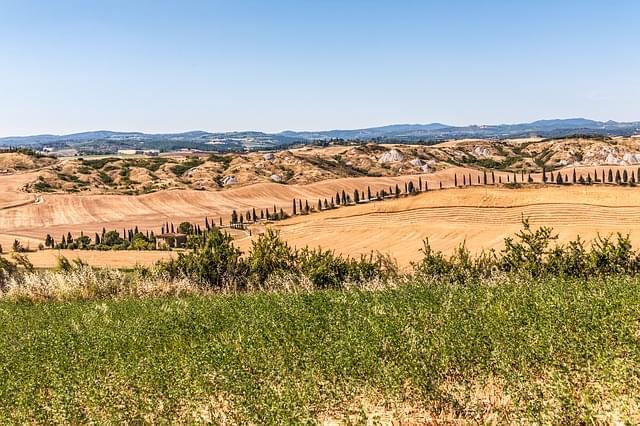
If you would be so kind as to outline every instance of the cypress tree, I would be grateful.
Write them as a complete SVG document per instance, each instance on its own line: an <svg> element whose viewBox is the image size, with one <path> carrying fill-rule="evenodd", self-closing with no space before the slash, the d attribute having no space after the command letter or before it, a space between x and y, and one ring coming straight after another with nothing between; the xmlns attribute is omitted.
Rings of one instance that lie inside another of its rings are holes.
<svg viewBox="0 0 640 426"><path fill-rule="evenodd" d="M318 211L322 211L322 203L320 199L318 199Z"/></svg>
<svg viewBox="0 0 640 426"><path fill-rule="evenodd" d="M359 192L356 188L356 190L354 190L354 200L355 204L358 204L360 200Z"/></svg>
<svg viewBox="0 0 640 426"><path fill-rule="evenodd" d="M421 177L419 177L419 183L418 181L419 187L419 191L422 192L423 190L423 185Z"/></svg>
<svg viewBox="0 0 640 426"><path fill-rule="evenodd" d="M561 173L557 173L556 182L556 183L560 185L563 184L563 179Z"/></svg>
<svg viewBox="0 0 640 426"><path fill-rule="evenodd" d="M616 170L615 181L616 184L620 184L621 178L619 170Z"/></svg>
<svg viewBox="0 0 640 426"><path fill-rule="evenodd" d="M404 193L407 194L408 194L408 186L406 182L404 184Z"/></svg>
<svg viewBox="0 0 640 426"><path fill-rule="evenodd" d="M457 187L458 185L457 178L457 174L454 174L454 186Z"/></svg>
<svg viewBox="0 0 640 426"><path fill-rule="evenodd" d="M415 188L412 181L410 181L408 185L408 194L414 194L415 192Z"/></svg>
<svg viewBox="0 0 640 426"><path fill-rule="evenodd" d="M443 182L439 181L439 189L442 189L442 183Z"/></svg>
<svg viewBox="0 0 640 426"><path fill-rule="evenodd" d="M543 183L546 183L547 181L546 170L547 169L543 167L542 175L542 179Z"/></svg>
<svg viewBox="0 0 640 426"><path fill-rule="evenodd" d="M633 171L632 170L631 175L630 181L633 185L634 184L636 183L635 172Z"/></svg>
<svg viewBox="0 0 640 426"><path fill-rule="evenodd" d="M466 186L467 182L466 184L467 180L466 182L466 177L467 176L463 175L463 186Z"/></svg>
<svg viewBox="0 0 640 426"><path fill-rule="evenodd" d="M236 210L234 210L232 211L231 220L231 224L236 224L238 221L238 216Z"/></svg>
<svg viewBox="0 0 640 426"><path fill-rule="evenodd" d="M604 183L605 183L605 175L604 168L601 172L602 177L601 182Z"/></svg>
<svg viewBox="0 0 640 426"><path fill-rule="evenodd" d="M256 209L254 208L252 209L253 217L253 221L254 223L257 222Z"/></svg>
<svg viewBox="0 0 640 426"><path fill-rule="evenodd" d="M495 184L495 175L493 169L491 172L492 182L492 184Z"/></svg>
<svg viewBox="0 0 640 426"><path fill-rule="evenodd" d="M628 174L626 168L623 172L622 177L623 182L626 183L628 182Z"/></svg>
<svg viewBox="0 0 640 426"><path fill-rule="evenodd" d="M296 201L294 197L293 202L293 215L295 216L297 214Z"/></svg>
<svg viewBox="0 0 640 426"><path fill-rule="evenodd" d="M221 216L219 219L219 224L221 228L223 225L223 221Z"/></svg>
<svg viewBox="0 0 640 426"><path fill-rule="evenodd" d="M502 184L502 178L500 175L498 178L498 183L501 184Z"/></svg>
<svg viewBox="0 0 640 426"><path fill-rule="evenodd" d="M611 169L609 167L608 174L608 182L611 183L613 182L613 174Z"/></svg>
<svg viewBox="0 0 640 426"><path fill-rule="evenodd" d="M400 189L398 185L396 183L395 190L395 196L397 199L400 195Z"/></svg>
<svg viewBox="0 0 640 426"><path fill-rule="evenodd" d="M480 185L480 177L481 176L477 175L477 184Z"/></svg>
<svg viewBox="0 0 640 426"><path fill-rule="evenodd" d="M554 182L554 176L553 172L551 172L551 176L550 181L553 182Z"/></svg>
<svg viewBox="0 0 640 426"><path fill-rule="evenodd" d="M574 168L573 170L572 183L575 184L576 182L576 169Z"/></svg>
<svg viewBox="0 0 640 426"><path fill-rule="evenodd" d="M346 195L345 191L343 189L342 191L342 195L341 193L342 201L342 205L346 205L347 204Z"/></svg>
<svg viewBox="0 0 640 426"><path fill-rule="evenodd" d="M371 200L372 196L370 187L368 185L367 190L367 199L370 200Z"/></svg>
<svg viewBox="0 0 640 426"><path fill-rule="evenodd" d="M310 209L309 206L308 202L309 201L305 200L305 214L308 214ZM274 210L275 212L275 207Z"/></svg>
<svg viewBox="0 0 640 426"><path fill-rule="evenodd" d="M483 172L483 183L486 187L487 183L487 174L485 169Z"/></svg>

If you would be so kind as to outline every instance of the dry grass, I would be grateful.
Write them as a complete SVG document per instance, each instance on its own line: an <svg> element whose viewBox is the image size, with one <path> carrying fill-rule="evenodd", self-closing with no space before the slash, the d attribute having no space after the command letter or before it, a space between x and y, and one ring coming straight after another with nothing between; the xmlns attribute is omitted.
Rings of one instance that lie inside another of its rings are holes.
<svg viewBox="0 0 640 426"><path fill-rule="evenodd" d="M48 271L24 272L10 277L4 285L0 294L0 298L6 300L40 302L107 299L116 298L139 298L181 296L207 293L202 287L185 278L173 279L160 274L142 275L138 273L128 273L112 269L97 269L86 266L80 266L67 271Z"/></svg>

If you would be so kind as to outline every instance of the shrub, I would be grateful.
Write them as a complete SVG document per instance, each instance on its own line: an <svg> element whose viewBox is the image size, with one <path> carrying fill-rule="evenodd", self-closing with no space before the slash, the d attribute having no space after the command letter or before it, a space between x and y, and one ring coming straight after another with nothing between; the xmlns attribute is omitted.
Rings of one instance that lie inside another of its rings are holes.
<svg viewBox="0 0 640 426"><path fill-rule="evenodd" d="M508 237L504 239L505 245L502 258L502 266L505 271L510 272L512 271L529 273L533 276L540 276L544 270L543 258L547 252L549 246L552 241L557 239L557 235L552 234L552 229L548 227L541 227L532 231L528 218L522 221L523 229L516 234L516 238Z"/></svg>
<svg viewBox="0 0 640 426"><path fill-rule="evenodd" d="M241 258L241 252L233 245L231 236L214 227L202 235L202 244L194 247L193 251L179 254L178 258L159 265L162 271L167 272L172 278L187 277L194 280L207 288L218 289L232 288L237 289L244 288L246 283L246 267L244 262Z"/></svg>
<svg viewBox="0 0 640 426"><path fill-rule="evenodd" d="M278 232L268 227L265 233L252 242L251 250L247 259L248 268L251 276L250 280L253 285L262 286L270 276L276 273L289 273L298 271L297 258L297 253L280 238Z"/></svg>
<svg viewBox="0 0 640 426"><path fill-rule="evenodd" d="M603 237L599 235L593 242L589 258L593 272L599 274L624 273L634 274L638 272L638 255L633 251L630 239L628 235L624 236L618 232L615 242L609 237Z"/></svg>
<svg viewBox="0 0 640 426"><path fill-rule="evenodd" d="M8 281L17 271L17 266L3 257L0 257L0 290L4 291L5 288Z"/></svg>

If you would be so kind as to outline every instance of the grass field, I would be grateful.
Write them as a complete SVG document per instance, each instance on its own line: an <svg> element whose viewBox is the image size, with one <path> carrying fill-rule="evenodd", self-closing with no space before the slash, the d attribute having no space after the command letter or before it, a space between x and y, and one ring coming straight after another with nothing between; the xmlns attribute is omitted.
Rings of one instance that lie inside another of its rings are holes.
<svg viewBox="0 0 640 426"><path fill-rule="evenodd" d="M0 301L0 422L50 423L195 422L279 424L393 419L413 423L460 420L509 422L526 420L549 423L640 421L640 353L639 338L640 280L612 277L607 279L520 281L514 279L466 287L419 283L376 291L328 291L296 294L264 293L226 296L35 304Z"/></svg>

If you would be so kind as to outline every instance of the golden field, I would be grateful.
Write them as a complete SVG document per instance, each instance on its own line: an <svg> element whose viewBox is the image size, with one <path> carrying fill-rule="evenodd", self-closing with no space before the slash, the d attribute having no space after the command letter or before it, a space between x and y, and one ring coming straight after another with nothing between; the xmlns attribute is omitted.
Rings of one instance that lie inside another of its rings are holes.
<svg viewBox="0 0 640 426"><path fill-rule="evenodd" d="M414 151L420 149L434 157L441 154L478 153L478 147L495 149L491 143L480 141L458 141L431 147L400 147L405 159L397 165L375 167L387 171L388 176L358 176L344 177L313 175L313 168L297 169L294 180L302 183L247 182L216 190L199 190L183 186L135 195L127 195L120 192L104 193L98 187L82 192L32 192L33 184L55 164L64 168L67 160L29 159L17 154L0 154L5 170L0 175L0 243L7 253L15 239L31 249L37 248L47 233L58 239L70 231L75 237L81 232L90 237L104 228L119 230L132 228L159 233L162 224L186 221L203 224L205 217L217 224L221 218L226 225L233 210L243 214L252 209L281 209L291 214L293 199L306 201L315 209L319 200L330 199L343 190L351 196L356 189L364 195L369 187L373 193L398 186L404 192L404 185L411 181L417 188L419 178L430 190L422 194L324 211L269 224L250 225L250 232L234 231L233 235L241 249L246 250L255 236L267 226L273 226L280 230L284 239L297 247L320 247L353 256L379 251L394 256L403 267L419 258L423 240L427 238L435 249L449 252L464 241L471 251L502 248L504 237L518 231L522 218L529 218L534 225L553 226L563 242L579 235L588 240L600 234L629 233L635 242L640 234L640 187L609 185L541 185L541 174L510 170L494 171L496 185L480 185L486 170L491 184L490 171L474 165L456 166L444 157L430 170L425 172L406 166ZM150 264L173 255L165 252L113 252L49 250L27 254L37 267L54 266L58 253L70 258L79 257L95 266L132 266L136 264ZM596 175L600 178L610 169L638 176L638 166L595 165L569 167L559 170L564 177ZM338 147L299 149L297 156L314 156L321 151L325 159L365 152L377 152L377 147ZM513 152L536 152L545 141L523 140L509 142L507 156L518 155ZM459 186L471 176L472 187L453 188L455 175ZM238 155L241 159L262 158L263 154ZM573 140L562 141L565 152L572 152L568 144L576 144ZM276 159L287 158L291 151L274 153ZM555 151L555 146L545 145L546 155ZM604 142L591 141L591 146L601 147ZM528 184L529 175L535 184ZM500 160L496 153L491 159ZM397 148L386 147L384 152Z"/></svg>

